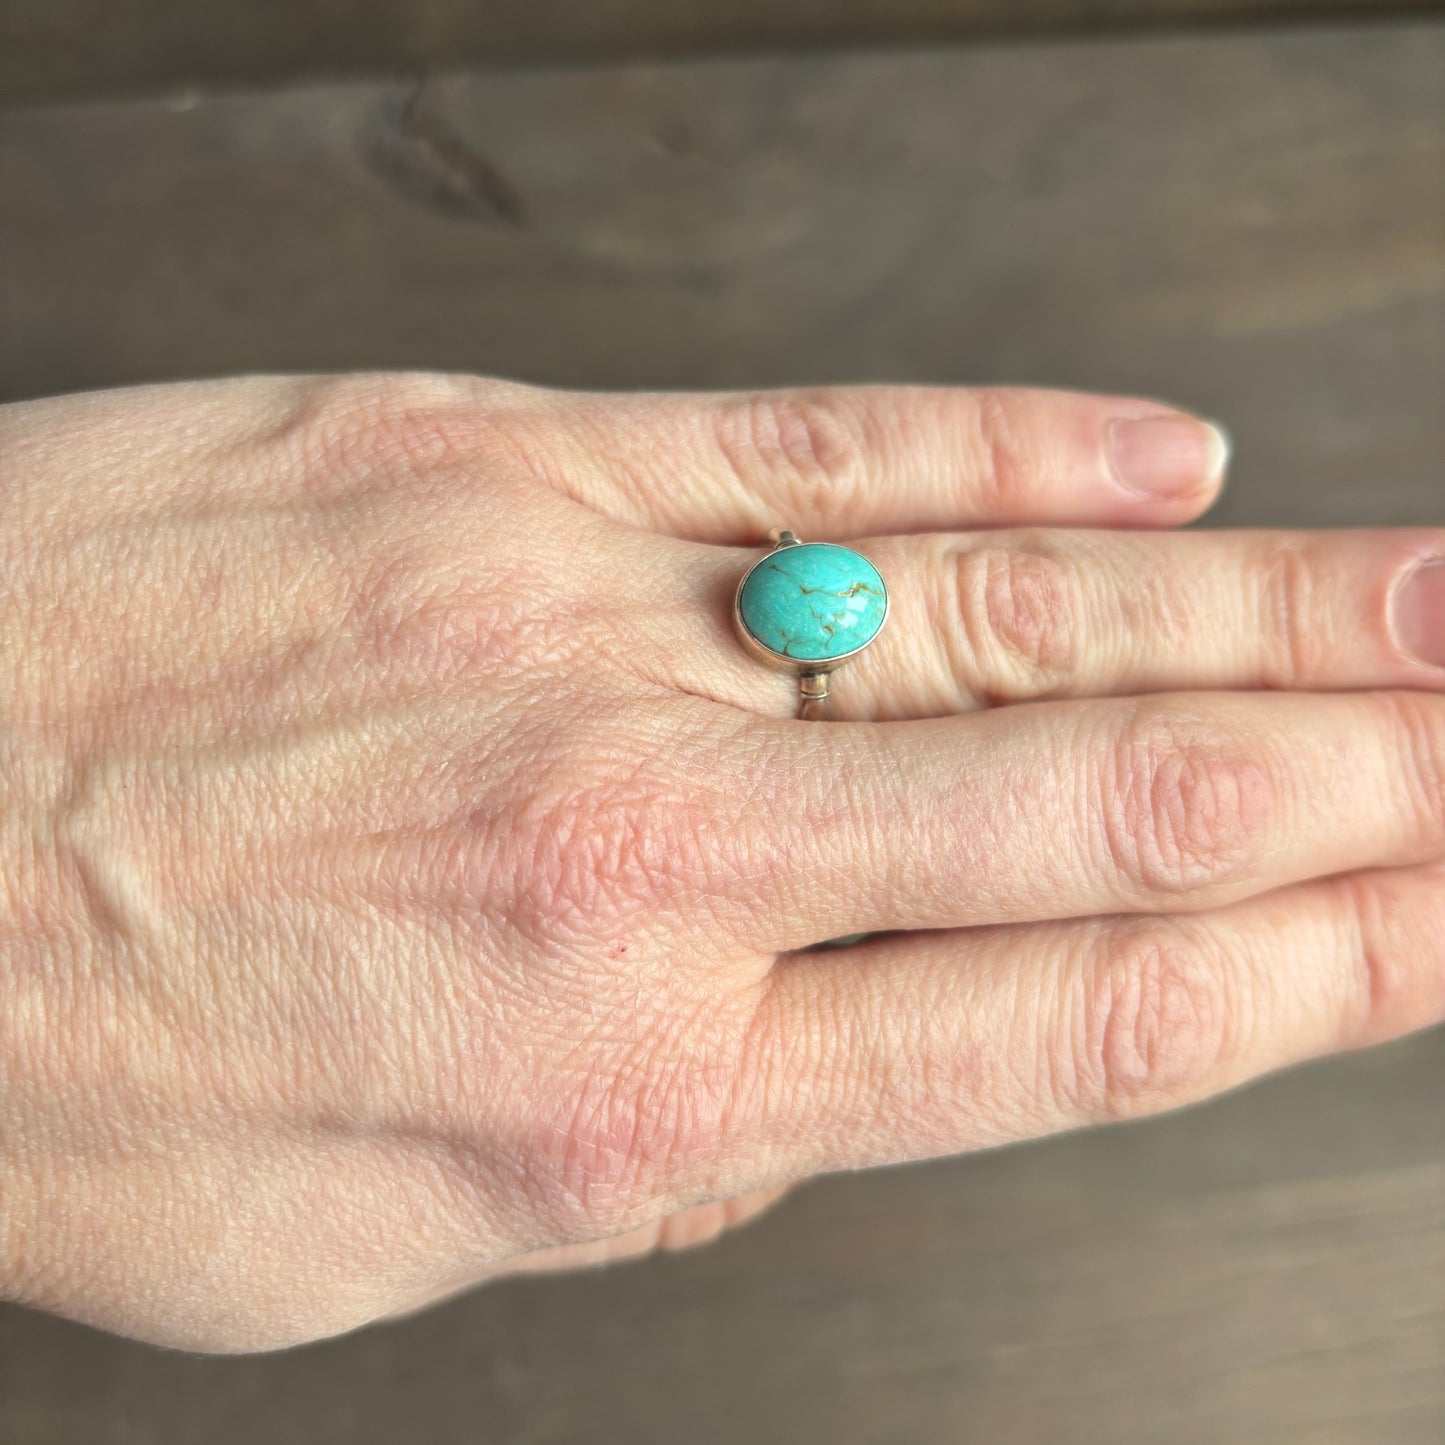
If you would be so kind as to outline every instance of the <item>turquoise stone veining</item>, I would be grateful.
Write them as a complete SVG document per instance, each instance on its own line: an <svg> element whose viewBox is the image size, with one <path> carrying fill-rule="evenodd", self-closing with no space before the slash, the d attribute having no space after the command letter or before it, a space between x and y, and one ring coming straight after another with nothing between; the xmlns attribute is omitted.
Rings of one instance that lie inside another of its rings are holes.
<svg viewBox="0 0 1445 1445"><path fill-rule="evenodd" d="M805 543L777 548L760 560L744 578L737 600L738 614L749 635L770 651L801 662L827 662L852 653L872 640L883 623L887 605L886 589L878 571L863 555L835 543Z"/></svg>

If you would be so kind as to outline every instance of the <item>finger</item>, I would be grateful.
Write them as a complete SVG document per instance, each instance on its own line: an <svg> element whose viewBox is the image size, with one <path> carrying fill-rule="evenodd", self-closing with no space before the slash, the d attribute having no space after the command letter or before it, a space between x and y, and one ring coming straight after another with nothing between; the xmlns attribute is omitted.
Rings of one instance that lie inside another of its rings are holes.
<svg viewBox="0 0 1445 1445"><path fill-rule="evenodd" d="M998 703L1215 688L1341 690L1377 687L1445 688L1445 531L1420 529L1341 532L1189 532L1158 534L1038 531L877 537L852 544L873 561L889 584L890 616L875 642L838 671L827 707L830 720L936 717ZM672 626L689 626L696 634L664 655L677 686L773 716L791 716L797 709L796 681L758 664L727 633L731 615L721 605L755 556L688 549L676 572L686 595L666 609Z"/></svg>
<svg viewBox="0 0 1445 1445"><path fill-rule="evenodd" d="M1148 920L1101 919L1019 927L878 937L848 949L792 955L778 963L750 1032L748 1074L769 1084L743 1097L734 1125L752 1146L757 1177L782 1177L970 1150L1100 1121L1148 1115L1207 1097L1260 1074L1314 1056L1390 1039L1445 1020L1445 869L1368 873L1315 882L1209 914Z"/></svg>
<svg viewBox="0 0 1445 1445"><path fill-rule="evenodd" d="M865 533L1026 524L1168 527L1196 517L1215 499L1229 449L1220 429L1152 401L1039 390L861 386L792 391L697 395L573 396L567 402L580 463L558 474L565 488L599 510L650 529L705 542L756 545L773 526L787 526L808 539L841 539Z"/></svg>
<svg viewBox="0 0 1445 1445"><path fill-rule="evenodd" d="M1208 908L1308 878L1368 867L1406 866L1445 856L1445 699L1418 692L1344 694L1168 694L1155 698L1036 704L958 718L890 724L749 721L746 806L737 823L762 866L735 873L726 885L741 944L773 952L856 932L1036 921L1122 911L1151 913Z"/></svg>
<svg viewBox="0 0 1445 1445"><path fill-rule="evenodd" d="M772 1208L794 1188L789 1183L745 1195L692 1205L619 1235L539 1249L493 1265L469 1269L382 1317L385 1321L406 1318L489 1281L515 1275L573 1271L635 1259L661 1251L672 1252L696 1248L713 1242L725 1233L741 1227Z"/></svg>

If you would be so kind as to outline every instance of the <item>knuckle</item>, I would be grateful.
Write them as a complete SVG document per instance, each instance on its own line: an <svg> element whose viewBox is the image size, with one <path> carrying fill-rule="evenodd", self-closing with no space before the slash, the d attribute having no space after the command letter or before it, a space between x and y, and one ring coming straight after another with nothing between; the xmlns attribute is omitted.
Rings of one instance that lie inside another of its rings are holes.
<svg viewBox="0 0 1445 1445"><path fill-rule="evenodd" d="M1275 784L1267 767L1232 738L1188 722L1164 708L1146 704L1136 711L1106 755L1099 807L1102 837L1109 863L1130 888L1147 897L1225 886L1247 875L1258 857L1274 807Z"/></svg>
<svg viewBox="0 0 1445 1445"><path fill-rule="evenodd" d="M986 546L962 548L955 557L951 617L938 620L937 635L958 640L953 661L956 673L980 699L992 703L1010 703L1066 693L1078 664L1079 579L1071 564L1041 551Z"/></svg>
<svg viewBox="0 0 1445 1445"><path fill-rule="evenodd" d="M1031 498L1039 470L1035 462L1031 429L1026 409L1020 399L1008 390L985 389L973 394L973 433L977 472L976 485L986 510L1001 519L1020 512Z"/></svg>
<svg viewBox="0 0 1445 1445"><path fill-rule="evenodd" d="M1343 915L1341 925L1356 963L1340 1017L1340 1043L1347 1048L1382 1041L1440 1020L1445 1003L1445 982L1436 963L1441 954L1441 904L1445 902L1445 875L1441 875L1436 909L1421 909L1421 898L1406 874L1382 873L1367 877L1348 877L1337 880Z"/></svg>
<svg viewBox="0 0 1445 1445"><path fill-rule="evenodd" d="M476 462L479 458L498 457L509 450L501 418L515 394L529 390L503 381L444 374L383 372L313 378L301 383L282 421L267 438L267 447L308 492L343 492L376 478L412 475L457 461Z"/></svg>
<svg viewBox="0 0 1445 1445"><path fill-rule="evenodd" d="M781 478L795 493L797 505L825 521L846 515L863 470L861 463L867 444L866 427L859 407L840 390L756 393L726 400L714 414L717 444L733 471L749 489L763 481Z"/></svg>
<svg viewBox="0 0 1445 1445"><path fill-rule="evenodd" d="M616 746L559 742L549 761L550 780L520 806L510 828L510 847L516 851L514 913L517 924L539 940L596 939L598 933L645 925L689 893L696 893L706 880L705 844L715 819L712 799L655 756L618 757Z"/></svg>
<svg viewBox="0 0 1445 1445"><path fill-rule="evenodd" d="M1396 692L1381 695L1376 705L1383 710L1390 756L1399 760L1403 800L1412 815L1423 843L1436 846L1445 835L1445 703L1424 693Z"/></svg>
<svg viewBox="0 0 1445 1445"><path fill-rule="evenodd" d="M1266 686L1285 689L1299 686L1322 673L1327 651L1334 642L1318 625L1320 615L1315 596L1317 576L1315 564L1305 548L1294 542L1286 541L1267 545L1258 563L1264 614L1260 630L1262 680Z"/></svg>
<svg viewBox="0 0 1445 1445"><path fill-rule="evenodd" d="M569 609L547 605L553 584L541 568L527 566L521 558L498 557L484 580L457 565L454 545L422 534L413 538L393 537L348 573L338 636L351 640L341 668L354 677L358 660L367 676L393 679L397 685L441 685L466 677L479 678L504 672L512 676L569 663L592 639L592 630L562 622Z"/></svg>
<svg viewBox="0 0 1445 1445"><path fill-rule="evenodd" d="M540 1116L538 1164L558 1227L592 1235L599 1225L623 1226L639 1214L651 1215L659 1201L710 1176L729 1136L736 1104L740 1030L722 1001L698 999L666 1021L651 1019L621 1048L591 1051L580 1076L551 1091L550 1102Z"/></svg>
<svg viewBox="0 0 1445 1445"><path fill-rule="evenodd" d="M1087 1118L1128 1119L1188 1101L1205 1090L1227 1053L1231 1031L1227 975L1212 945L1180 928L1150 924L1104 940L1095 956L1086 962L1085 977L1061 1044L1049 1059L1050 1075L1061 1104L1067 1111Z"/></svg>
<svg viewBox="0 0 1445 1445"><path fill-rule="evenodd" d="M608 1222L656 1199L683 1161L710 1149L716 1136L715 1103L705 1086L691 1077L676 1062L645 1055L605 1079L589 1081L572 1099L572 1113L559 1139L556 1174L561 1200L590 1225Z"/></svg>

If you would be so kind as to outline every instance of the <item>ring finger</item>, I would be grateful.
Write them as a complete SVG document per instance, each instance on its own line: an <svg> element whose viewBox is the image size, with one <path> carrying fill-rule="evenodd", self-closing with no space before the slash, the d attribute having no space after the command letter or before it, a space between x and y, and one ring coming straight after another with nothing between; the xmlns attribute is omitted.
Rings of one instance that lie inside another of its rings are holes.
<svg viewBox="0 0 1445 1445"><path fill-rule="evenodd" d="M838 671L828 706L830 719L865 720L936 717L1001 703L1198 689L1292 689L1331 691L1386 687L1445 688L1445 533L1420 529L1358 532L1238 532L1146 533L1040 530L874 537L851 544L875 562L890 588L890 615L876 642ZM731 633L730 593L756 553L689 549L680 583L691 592L668 616L695 620L696 638L666 655L678 685L770 716L790 716L798 704L795 680L753 661Z"/></svg>

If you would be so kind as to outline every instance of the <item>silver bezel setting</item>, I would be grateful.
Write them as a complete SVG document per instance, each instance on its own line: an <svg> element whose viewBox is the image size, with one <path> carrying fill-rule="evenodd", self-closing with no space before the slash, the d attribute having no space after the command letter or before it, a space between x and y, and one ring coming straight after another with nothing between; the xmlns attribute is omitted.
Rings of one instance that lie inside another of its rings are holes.
<svg viewBox="0 0 1445 1445"><path fill-rule="evenodd" d="M832 542L806 542L793 538L778 542L749 566L740 579L734 593L732 610L735 628L746 649L757 659L772 667L801 676L824 675L833 671L871 645L881 633L888 619L891 603L886 580L871 558L855 548ZM796 658L775 651L764 644L749 631L741 615L740 600L744 586L753 572L779 550L796 545L837 548L861 557L873 567L883 588L883 615L872 636L856 648L833 657L814 661ZM792 538L792 533L782 532L782 538Z"/></svg>

